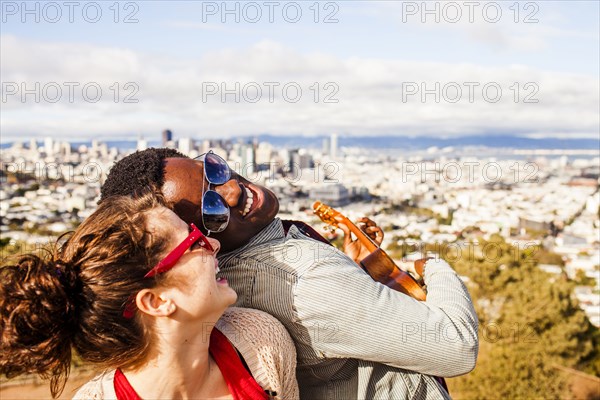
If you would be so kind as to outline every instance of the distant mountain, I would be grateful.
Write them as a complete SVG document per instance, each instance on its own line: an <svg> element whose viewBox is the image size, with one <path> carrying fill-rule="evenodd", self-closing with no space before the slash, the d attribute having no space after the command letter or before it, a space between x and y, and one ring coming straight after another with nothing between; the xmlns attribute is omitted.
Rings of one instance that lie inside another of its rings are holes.
<svg viewBox="0 0 600 400"><path fill-rule="evenodd" d="M405 136L338 136L338 147L353 147L379 149L423 150L432 147L444 148L449 147L460 149L467 147L476 147L499 148L532 150L537 149L562 150L596 150L600 151L600 139L591 139L575 138L569 139L547 138L529 138L517 136L497 135L480 135L445 138L422 136L415 137ZM328 140L329 136L280 136L269 134L256 135L229 139L233 141L239 140L246 141L256 139L270 143L276 147L297 148L301 147L310 148L321 148L324 138ZM136 141L106 140L108 147L116 147L122 150L135 149ZM149 146L160 146L160 141L150 141ZM72 146L78 146L82 144L88 145L92 142L75 142ZM0 148L10 147L11 143L1 143Z"/></svg>
<svg viewBox="0 0 600 400"><path fill-rule="evenodd" d="M454 147L459 148L469 146L478 147L524 149L563 149L567 150L582 149L589 150L600 149L600 139L586 139L578 138L568 139L546 138L528 138L515 136L495 135L479 135L448 138L444 138L420 136L416 137L402 136L370 136L366 137L354 136L338 136L338 146L345 146L350 147L419 150L431 147ZM276 146L289 147L321 147L323 140L329 136L303 137L293 136L293 137L264 134L257 137L259 141L266 141Z"/></svg>

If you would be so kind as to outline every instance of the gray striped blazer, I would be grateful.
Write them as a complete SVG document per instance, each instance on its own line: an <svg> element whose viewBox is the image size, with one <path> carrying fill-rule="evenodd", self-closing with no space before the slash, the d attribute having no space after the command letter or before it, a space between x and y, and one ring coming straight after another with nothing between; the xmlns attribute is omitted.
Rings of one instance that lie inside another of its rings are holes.
<svg viewBox="0 0 600 400"><path fill-rule="evenodd" d="M446 399L451 398L432 376L451 377L467 373L474 368L478 350L478 321L468 291L453 269L443 260L433 259L426 262L424 279L428 289L427 301L420 302L375 282L346 255L333 247L305 236L293 225L285 235L281 221L277 218L246 245L233 251L219 256L220 273L239 294L236 306L260 309L276 317L288 330L296 344L298 361L297 374L302 399Z"/></svg>

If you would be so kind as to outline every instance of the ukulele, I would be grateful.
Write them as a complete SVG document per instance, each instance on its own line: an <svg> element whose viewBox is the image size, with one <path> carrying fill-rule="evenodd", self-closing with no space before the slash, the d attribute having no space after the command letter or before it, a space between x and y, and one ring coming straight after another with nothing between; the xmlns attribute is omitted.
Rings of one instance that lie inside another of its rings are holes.
<svg viewBox="0 0 600 400"><path fill-rule="evenodd" d="M410 274L401 270L387 254L367 235L346 217L339 212L328 206L318 201L313 204L314 212L323 222L336 228L340 222L345 224L349 229L368 250L371 253L360 262L361 267L376 281L421 301L426 300L426 295L425 291ZM427 260L418 260L414 263L423 263Z"/></svg>

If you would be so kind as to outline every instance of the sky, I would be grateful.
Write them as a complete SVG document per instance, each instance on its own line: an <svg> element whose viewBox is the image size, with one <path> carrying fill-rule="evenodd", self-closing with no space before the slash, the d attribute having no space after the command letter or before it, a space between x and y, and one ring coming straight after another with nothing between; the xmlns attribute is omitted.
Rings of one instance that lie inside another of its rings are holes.
<svg viewBox="0 0 600 400"><path fill-rule="evenodd" d="M268 133L278 135L417 135L446 137L472 135L501 134L534 137L598 137L600 133L600 26L600 2L594 1L508 1L270 1L242 2L234 1L44 2L0 1L0 57L1 91L0 136L2 141L51 136L70 140L158 138L162 129L170 128L177 137L212 138Z"/></svg>

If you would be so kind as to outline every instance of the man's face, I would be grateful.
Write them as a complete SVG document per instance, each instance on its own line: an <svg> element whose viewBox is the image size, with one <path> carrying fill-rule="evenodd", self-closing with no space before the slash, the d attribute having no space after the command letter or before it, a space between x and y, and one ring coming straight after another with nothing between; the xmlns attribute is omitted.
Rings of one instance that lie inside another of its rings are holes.
<svg viewBox="0 0 600 400"><path fill-rule="evenodd" d="M223 253L240 247L247 243L251 238L272 222L279 209L279 202L273 192L261 186L253 184L232 171L231 179L223 185L211 185L210 188L221 195L230 208L230 217L228 227L223 232L211 234L212 238L219 239ZM166 200L173 204L175 213L187 223L193 223L202 228L202 190L206 191L210 187L204 177L203 162L187 158L165 158L165 177L162 192ZM245 214L245 207L251 203L250 211ZM248 189L253 195L253 199L249 202Z"/></svg>

